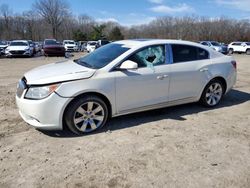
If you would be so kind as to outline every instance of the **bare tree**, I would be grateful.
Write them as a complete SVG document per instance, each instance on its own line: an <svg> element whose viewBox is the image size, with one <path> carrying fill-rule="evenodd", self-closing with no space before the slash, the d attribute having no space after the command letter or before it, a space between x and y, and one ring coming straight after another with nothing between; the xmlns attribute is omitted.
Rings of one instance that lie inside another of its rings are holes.
<svg viewBox="0 0 250 188"><path fill-rule="evenodd" d="M37 0L35 4L34 5L35 10L37 11L39 15L43 17L47 23L51 25L53 37L56 38L57 38L58 31L64 19L69 16L69 7L65 0Z"/></svg>
<svg viewBox="0 0 250 188"><path fill-rule="evenodd" d="M3 33L5 33L5 36L6 34L9 39L11 35L10 31L11 19L11 11L8 5L4 4L3 3L0 7L0 12L3 19Z"/></svg>

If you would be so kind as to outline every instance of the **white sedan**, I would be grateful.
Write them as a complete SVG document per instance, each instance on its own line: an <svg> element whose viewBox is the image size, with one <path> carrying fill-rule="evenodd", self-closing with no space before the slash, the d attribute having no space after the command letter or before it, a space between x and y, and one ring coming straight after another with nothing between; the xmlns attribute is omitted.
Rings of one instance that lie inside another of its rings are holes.
<svg viewBox="0 0 250 188"><path fill-rule="evenodd" d="M39 67L26 73L23 78L19 81L16 98L17 103L21 117L29 124L39 129L54 130L62 130L65 124L73 132L77 134L89 133L98 129L105 125L108 118L136 112L160 108L194 102L199 102L208 107L214 107L220 102L223 96L232 88L236 81L236 62L230 57L217 52L208 47L191 42L178 40L125 40L108 44L81 58L73 61L69 60Z"/></svg>

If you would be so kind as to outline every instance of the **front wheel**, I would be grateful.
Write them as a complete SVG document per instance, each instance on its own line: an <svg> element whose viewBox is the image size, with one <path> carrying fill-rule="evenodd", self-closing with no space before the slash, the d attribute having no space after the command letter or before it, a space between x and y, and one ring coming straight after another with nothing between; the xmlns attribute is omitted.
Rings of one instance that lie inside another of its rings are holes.
<svg viewBox="0 0 250 188"><path fill-rule="evenodd" d="M108 117L108 110L107 106L104 101L100 98L95 96L87 96L80 99L77 99L70 104L65 113L65 121L69 129L74 133L79 135L92 132L97 130L104 126L106 124Z"/></svg>
<svg viewBox="0 0 250 188"><path fill-rule="evenodd" d="M234 53L232 52L234 52L232 48L230 48L228 52L229 55L230 53L230 55Z"/></svg>
<svg viewBox="0 0 250 188"><path fill-rule="evenodd" d="M221 100L223 96L225 88L224 89L223 83L219 80L213 80L209 82L205 88L202 94L200 101L202 104L208 107L213 107L217 105Z"/></svg>

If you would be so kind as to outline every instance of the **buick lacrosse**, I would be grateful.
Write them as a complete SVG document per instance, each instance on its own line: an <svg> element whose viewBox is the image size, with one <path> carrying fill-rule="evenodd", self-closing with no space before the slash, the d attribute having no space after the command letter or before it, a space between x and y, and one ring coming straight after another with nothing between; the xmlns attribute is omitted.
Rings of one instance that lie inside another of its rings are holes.
<svg viewBox="0 0 250 188"><path fill-rule="evenodd" d="M111 43L100 48L93 52L75 60L68 60L39 67L28 72L24 76L18 83L16 98L17 105L21 116L27 123L38 129L53 130L62 130L66 125L73 132L77 134L89 133L98 129L105 125L109 118L126 114L171 106L194 102L199 102L208 107L214 107L220 102L223 96L232 88L236 81L236 63L232 57L224 55L208 47L192 42L177 40L125 40Z"/></svg>

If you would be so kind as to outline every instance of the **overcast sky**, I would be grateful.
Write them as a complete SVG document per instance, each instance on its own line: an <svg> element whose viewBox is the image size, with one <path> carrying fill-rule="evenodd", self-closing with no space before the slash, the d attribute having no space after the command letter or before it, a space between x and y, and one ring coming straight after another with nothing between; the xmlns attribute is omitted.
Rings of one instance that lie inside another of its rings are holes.
<svg viewBox="0 0 250 188"><path fill-rule="evenodd" d="M168 15L171 16L178 16L192 15L205 16L211 18L216 18L221 16L225 16L230 18L241 19L250 19L250 0L68 0L71 10L74 15L86 14L94 18L98 21L116 21L123 25L130 25L146 23L154 19L154 18ZM32 5L36 0L0 0L0 4L8 4L13 13L19 13L31 9Z"/></svg>

